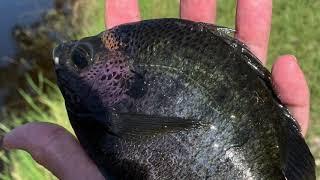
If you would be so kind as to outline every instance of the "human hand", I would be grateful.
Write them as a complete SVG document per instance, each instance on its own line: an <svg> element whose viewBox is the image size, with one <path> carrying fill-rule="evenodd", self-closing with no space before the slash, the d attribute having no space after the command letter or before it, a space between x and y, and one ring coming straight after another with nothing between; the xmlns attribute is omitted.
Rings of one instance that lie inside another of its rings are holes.
<svg viewBox="0 0 320 180"><path fill-rule="evenodd" d="M60 179L104 179L95 165L85 153L74 136L73 136L63 128L49 123L30 123L15 129L5 136L3 140L3 147L7 149L22 149L30 153L34 159L52 172ZM278 58L272 69L272 76L275 88L279 95L281 100L290 110L301 126L303 135L305 135L308 126L309 112L309 91L303 74L294 57L290 55L286 55ZM269 0L238 0L237 8L236 27L236 38L246 43L261 61L265 64L270 30L272 2ZM141 20L137 0L109 0L106 6L106 24L109 28L119 24ZM211 23L215 21L216 13L216 0L199 1L195 0L181 0L180 11L181 17L190 20L207 22Z"/></svg>

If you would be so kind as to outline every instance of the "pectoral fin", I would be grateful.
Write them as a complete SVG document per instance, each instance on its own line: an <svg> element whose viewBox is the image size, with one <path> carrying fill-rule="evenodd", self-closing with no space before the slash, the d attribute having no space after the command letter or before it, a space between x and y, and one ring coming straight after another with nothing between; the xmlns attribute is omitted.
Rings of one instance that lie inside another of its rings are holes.
<svg viewBox="0 0 320 180"><path fill-rule="evenodd" d="M176 117L163 117L155 115L136 114L130 113L114 113L112 116L112 131L119 136L123 136L130 135L128 136L154 135L165 132L173 132L185 130L192 128L195 128L200 125L199 120L188 119Z"/></svg>

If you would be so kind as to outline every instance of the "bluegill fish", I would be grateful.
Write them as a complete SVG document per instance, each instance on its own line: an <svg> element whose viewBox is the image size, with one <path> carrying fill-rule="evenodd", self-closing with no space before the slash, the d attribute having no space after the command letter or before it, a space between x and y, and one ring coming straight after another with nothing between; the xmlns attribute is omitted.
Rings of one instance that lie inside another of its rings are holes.
<svg viewBox="0 0 320 180"><path fill-rule="evenodd" d="M244 44L228 35L230 29L214 25L177 19L156 19L121 25L108 30L97 35L59 45L54 51L55 68L59 87L64 97L69 119L81 144L106 178L117 179L315 179L315 165L313 157L300 132L298 124L280 101L272 88L270 73L248 49Z"/></svg>

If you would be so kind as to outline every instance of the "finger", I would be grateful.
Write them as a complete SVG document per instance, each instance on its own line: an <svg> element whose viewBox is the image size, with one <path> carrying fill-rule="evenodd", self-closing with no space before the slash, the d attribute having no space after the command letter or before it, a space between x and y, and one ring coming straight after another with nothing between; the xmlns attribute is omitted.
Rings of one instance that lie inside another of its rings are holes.
<svg viewBox="0 0 320 180"><path fill-rule="evenodd" d="M140 14L139 10L138 1L136 0L105 0L105 23L108 28L111 28L115 26L120 24L138 21L140 20Z"/></svg>
<svg viewBox="0 0 320 180"><path fill-rule="evenodd" d="M188 19L193 21L200 22L198 21L209 23L214 23L216 18L216 0L208 0L204 1L200 0L180 0L180 17L183 19Z"/></svg>
<svg viewBox="0 0 320 180"><path fill-rule="evenodd" d="M303 73L299 66L295 57L293 56L288 55L279 57L273 66L272 71L272 78L275 85L275 88L280 97L281 101L287 106L295 118L299 123L301 127L302 134L305 136L308 128L309 120L309 91L308 86Z"/></svg>
<svg viewBox="0 0 320 180"><path fill-rule="evenodd" d="M29 123L13 130L4 137L3 142L3 147L6 149L21 149L30 153L35 160L49 170L60 179L70 180L73 179L104 179L97 168L85 153L75 138L63 128L54 124L44 123Z"/></svg>
<svg viewBox="0 0 320 180"><path fill-rule="evenodd" d="M237 3L236 26L236 32L235 37L245 43L256 56L265 64L266 62L269 37L271 25L272 7L272 0L238 0Z"/></svg>

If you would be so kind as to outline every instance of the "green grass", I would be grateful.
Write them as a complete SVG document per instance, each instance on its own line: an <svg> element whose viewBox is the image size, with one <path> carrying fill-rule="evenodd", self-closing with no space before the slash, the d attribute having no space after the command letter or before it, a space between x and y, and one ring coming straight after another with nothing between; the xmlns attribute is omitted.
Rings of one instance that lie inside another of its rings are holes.
<svg viewBox="0 0 320 180"><path fill-rule="evenodd" d="M274 1L272 28L269 51L269 61L268 67L270 67L276 57L282 54L293 54L297 56L301 66L306 75L311 91L311 123L307 138L307 140L314 155L318 166L317 171L319 175L320 172L320 113L319 109L320 105L320 86L318 82L320 79L320 60L317 59L320 57L319 45L320 39L319 33L320 21L320 14L316 12L320 9L320 1L316 0L300 0L288 1L280 0ZM58 123L70 129L63 103L63 100L56 86L47 81L41 76L39 76L40 82L37 86L29 80L32 87L36 90L38 98L31 98L22 91L20 92L29 105L28 110L22 114L10 113L8 119L13 120L8 124L2 124L2 129L6 130L17 126L22 123L32 121L46 121ZM7 164L5 174L0 175L0 179L10 179L12 176L15 179L54 179L49 172L45 171L33 162L29 155L21 151L10 152L8 156L0 155ZM103 5L102 0L97 0L96 3L88 3L83 10L81 6L79 11L85 12L78 15L75 19L83 19L79 25L81 32L75 36L77 38L98 33L104 29L103 18ZM140 4L141 14L144 19L166 17L178 17L178 11L179 7L178 0L140 0ZM230 27L234 27L235 6L235 1L227 1L219 0L218 13L218 24ZM43 86L50 87L46 94L43 91Z"/></svg>
<svg viewBox="0 0 320 180"><path fill-rule="evenodd" d="M0 125L0 129L5 132L7 132L14 127L27 122L44 121L58 124L73 132L68 120L65 108L63 108L63 99L57 86L50 81L46 79L39 73L37 85L30 77L26 79L30 85L33 91L37 94L37 98L33 98L22 90L19 91L21 95L26 102L28 107L25 111L21 113L17 110L13 112L8 113L7 121ZM19 151L13 151L5 155L4 153L0 154L0 158L5 161L6 168L3 174L0 174L0 179L30 180L37 179L56 179L51 175L52 174L36 163L32 160L31 156L23 151L17 150ZM46 88L46 91L43 89Z"/></svg>
<svg viewBox="0 0 320 180"><path fill-rule="evenodd" d="M19 90L20 95L25 101L27 105L26 109L22 113L18 110L12 110L9 112L4 112L5 120L0 125L0 132L7 132L11 129L27 122L44 121L58 124L73 132L68 120L63 98L57 86L52 82L48 80L40 73L35 83L29 76L27 79L28 83L35 95L31 96L22 90ZM58 179L44 168L35 162L28 153L19 150L8 152L0 151L0 158L4 164L4 171L0 175L0 179L7 180L47 180ZM89 0L91 1L81 0L78 7L75 11L79 12L77 16L73 17L71 24L79 29L75 30L76 34L69 32L71 38L76 39L98 33L104 30L103 8L103 1L99 0Z"/></svg>

